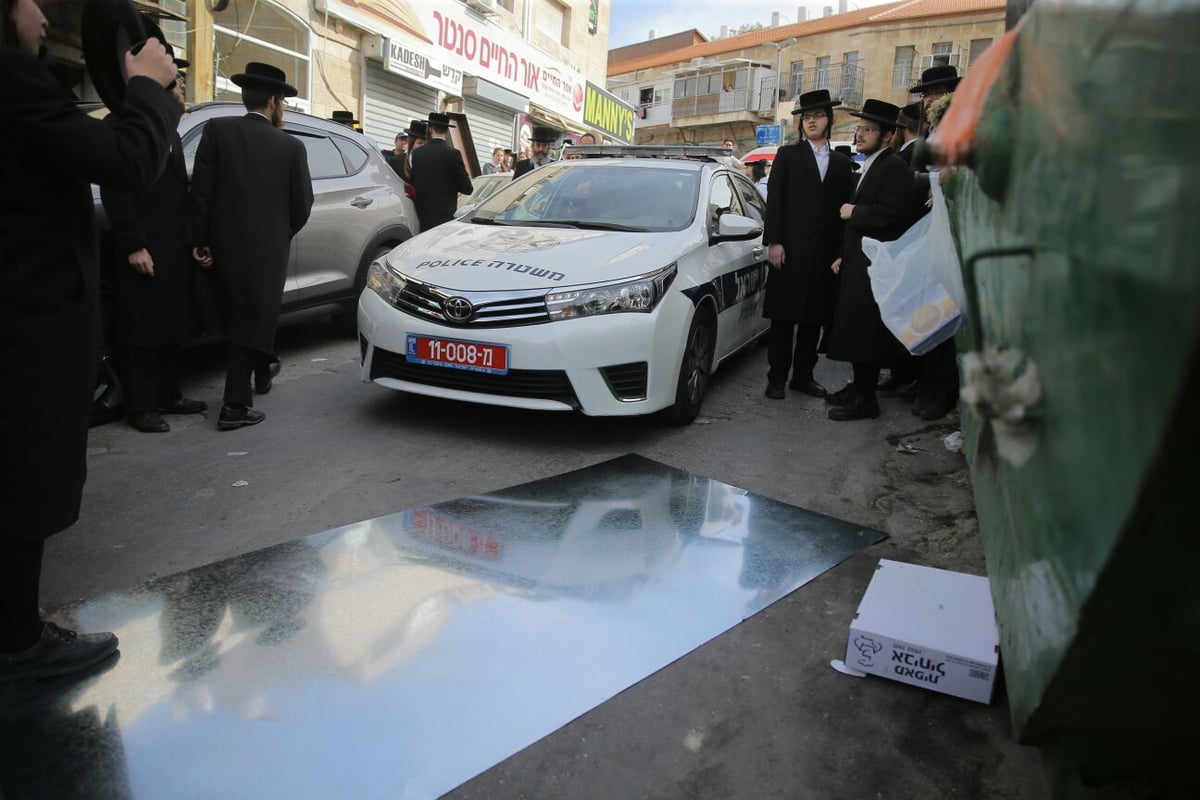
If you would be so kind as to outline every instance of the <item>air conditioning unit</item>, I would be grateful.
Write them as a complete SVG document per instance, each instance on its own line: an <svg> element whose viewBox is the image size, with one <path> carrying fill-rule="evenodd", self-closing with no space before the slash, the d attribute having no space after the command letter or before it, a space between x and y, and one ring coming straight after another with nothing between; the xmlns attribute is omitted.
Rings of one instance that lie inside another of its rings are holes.
<svg viewBox="0 0 1200 800"><path fill-rule="evenodd" d="M480 13L489 15L496 13L497 8L497 4L496 0L464 0L464 3L470 8Z"/></svg>

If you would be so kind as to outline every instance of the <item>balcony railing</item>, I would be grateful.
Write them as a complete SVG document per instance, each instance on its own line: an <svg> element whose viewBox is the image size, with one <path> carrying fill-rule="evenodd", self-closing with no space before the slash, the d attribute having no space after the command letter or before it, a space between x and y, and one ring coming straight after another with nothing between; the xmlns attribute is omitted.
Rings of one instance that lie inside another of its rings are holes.
<svg viewBox="0 0 1200 800"><path fill-rule="evenodd" d="M672 103L672 116L678 118L711 115L730 112L754 111L751 103L752 93L745 89L734 89L732 90L674 99ZM752 96L757 99L757 93Z"/></svg>
<svg viewBox="0 0 1200 800"><path fill-rule="evenodd" d="M789 84L782 99L795 101L802 93L820 89L827 89L833 98L841 99L844 105L852 107L861 107L864 97L865 68L856 62L846 62L806 70L802 73L793 73L788 76Z"/></svg>
<svg viewBox="0 0 1200 800"><path fill-rule="evenodd" d="M670 101L638 105L635 110L635 128L666 124L670 124L672 115L672 107Z"/></svg>

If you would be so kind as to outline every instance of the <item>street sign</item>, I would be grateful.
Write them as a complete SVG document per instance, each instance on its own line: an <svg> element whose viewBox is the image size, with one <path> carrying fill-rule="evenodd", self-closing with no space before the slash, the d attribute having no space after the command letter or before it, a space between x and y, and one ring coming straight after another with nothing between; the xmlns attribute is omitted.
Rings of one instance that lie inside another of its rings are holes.
<svg viewBox="0 0 1200 800"><path fill-rule="evenodd" d="M758 125L756 129L756 142L757 146L781 145L781 125Z"/></svg>

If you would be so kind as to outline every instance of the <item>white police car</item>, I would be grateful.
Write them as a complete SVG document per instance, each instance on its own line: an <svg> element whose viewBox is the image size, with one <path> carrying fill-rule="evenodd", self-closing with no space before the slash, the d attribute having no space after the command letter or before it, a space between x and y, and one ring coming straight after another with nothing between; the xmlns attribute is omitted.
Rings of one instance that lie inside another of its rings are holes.
<svg viewBox="0 0 1200 800"><path fill-rule="evenodd" d="M761 238L765 207L755 187L714 148L583 146L572 151L587 156L546 164L497 192L464 217L414 237L372 264L358 308L363 380L397 390L445 398L528 409L577 410L589 415L635 415L665 410L677 422L689 422L697 416L711 372L727 357L756 339L768 326L761 313L767 266Z"/></svg>

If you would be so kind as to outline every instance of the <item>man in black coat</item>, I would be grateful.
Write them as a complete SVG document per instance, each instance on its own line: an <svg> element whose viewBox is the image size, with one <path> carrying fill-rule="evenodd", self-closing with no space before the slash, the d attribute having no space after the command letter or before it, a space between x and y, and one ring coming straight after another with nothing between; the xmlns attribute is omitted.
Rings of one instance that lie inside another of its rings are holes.
<svg viewBox="0 0 1200 800"><path fill-rule="evenodd" d="M160 413L193 414L207 410L206 402L184 398L179 387L178 346L195 334L193 293L196 267L184 238L188 208L188 178L181 140L176 132L165 168L156 183L144 192L136 193L101 186L101 198L113 232L117 310L116 334L124 373L124 404L128 422L141 432L166 432L170 428ZM186 112L185 77L181 71L169 92L181 111ZM173 59L180 70L190 65L183 59Z"/></svg>
<svg viewBox="0 0 1200 800"><path fill-rule="evenodd" d="M857 151L866 156L857 187L850 201L842 206L839 213L846 224L840 258L833 262L832 269L840 277L837 305L828 343L828 358L852 362L854 371L853 383L827 398L830 419L841 421L878 417L879 413L876 391L881 369L902 359L908 353L896 338L883 324L880 311L872 292L868 270L870 263L860 247L864 236L883 241L895 240L909 227L913 176L909 166L888 147L897 125L898 106L875 99L867 99L860 112L849 112L864 121L854 130Z"/></svg>
<svg viewBox="0 0 1200 800"><path fill-rule="evenodd" d="M454 218L459 194L471 194L473 186L465 165L462 154L445 141L451 127L455 127L448 115L434 111L428 120L428 140L412 154L412 181L416 194L415 203L422 233Z"/></svg>
<svg viewBox="0 0 1200 800"><path fill-rule="evenodd" d="M540 166L551 163L550 148L560 137L559 131L545 126L534 126L530 138L531 158L517 160L514 169L514 180Z"/></svg>
<svg viewBox="0 0 1200 800"><path fill-rule="evenodd" d="M800 118L804 141L778 148L768 180L767 209L763 240L769 245L768 260L771 266L765 290L763 315L772 321L768 334L768 369L766 397L782 400L790 371L792 388L815 397L825 396L825 390L813 377L821 326L831 322L836 289L836 278L829 269L841 246L843 225L837 211L850 195L853 175L849 157L830 150L829 134L833 124L833 110L841 101L831 99L827 89L802 93L792 113Z"/></svg>
<svg viewBox="0 0 1200 800"><path fill-rule="evenodd" d="M197 152L192 181L192 211L187 240L193 244L193 257L203 267L214 266L229 304L230 352L218 429L227 430L260 423L266 415L252 408L251 374L255 374L260 394L269 389L274 360L274 341L289 262L291 240L308 220L314 198L304 145L282 130L284 96L296 96L297 90L286 83L283 71L266 63L248 62L245 72L230 79L242 88L243 103L249 113L242 117L214 119L206 124Z"/></svg>
<svg viewBox="0 0 1200 800"><path fill-rule="evenodd" d="M123 101L104 122L86 116L39 57L48 24L37 3L27 0L1 0L0 13L0 150L5 156L0 175L0 386L0 511L0 682L17 683L84 670L108 658L119 645L113 634L78 634L41 619L39 590L45 539L72 525L78 519L85 476L89 417L99 358L96 239L91 183L137 190L153 184L162 166L180 113L164 90L177 73L160 42L150 40L137 55L116 56L115 40L103 47L124 92ZM89 52L88 67L97 70L104 58Z"/></svg>

